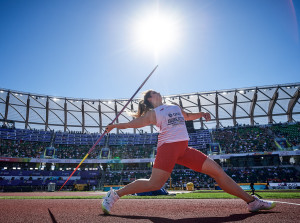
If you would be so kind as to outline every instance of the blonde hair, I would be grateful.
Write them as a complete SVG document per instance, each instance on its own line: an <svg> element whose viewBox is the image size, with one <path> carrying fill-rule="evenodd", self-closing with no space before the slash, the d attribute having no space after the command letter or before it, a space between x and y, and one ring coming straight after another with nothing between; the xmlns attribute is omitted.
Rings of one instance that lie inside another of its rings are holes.
<svg viewBox="0 0 300 223"><path fill-rule="evenodd" d="M132 116L136 118L140 117L147 113L150 110L154 108L152 104L148 101L148 98L151 98L151 93L153 90L151 89L149 90L148 90L144 92L143 93L143 99L139 102L138 107L138 111L135 113L131 113L131 117Z"/></svg>

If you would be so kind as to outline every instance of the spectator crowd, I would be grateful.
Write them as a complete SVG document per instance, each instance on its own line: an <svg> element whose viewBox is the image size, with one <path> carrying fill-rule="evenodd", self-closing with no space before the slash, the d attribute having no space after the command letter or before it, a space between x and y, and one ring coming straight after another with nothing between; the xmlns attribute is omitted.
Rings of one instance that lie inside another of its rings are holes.
<svg viewBox="0 0 300 223"><path fill-rule="evenodd" d="M229 168L224 171L230 176L238 183L259 183L296 182L300 182L300 173L295 168L291 167L271 167L266 168ZM214 188L216 183L213 178L212 178L207 175L199 173L189 169L174 169L171 175L171 182L170 179L166 182L166 188L184 188L188 182L192 182L196 188ZM122 185L127 184L137 179L143 178L148 179L151 174L151 170L150 169L146 170L125 170L107 171L105 175L105 185Z"/></svg>
<svg viewBox="0 0 300 223"><path fill-rule="evenodd" d="M292 148L299 148L300 144L300 126L299 122L294 124L279 124L268 126L250 126L234 127L214 130L211 132L212 142L221 144L219 145L223 153L227 154L277 151L278 149L275 143L275 139L279 138L283 138L287 139L288 145ZM13 139L5 139L0 137L0 156L5 157L30 158L42 156L46 147L50 146L49 142L19 140ZM156 145L152 144L136 145L131 145L110 145L110 159L125 159L148 158L152 158L154 153L154 149ZM57 143L53 145L56 149L55 154L57 159L82 159L87 153L92 145L64 144ZM97 159L99 156L102 146L97 145L94 151L90 154L89 158ZM193 145L196 149L198 145ZM204 152L208 152L210 151L202 150Z"/></svg>
<svg viewBox="0 0 300 223"><path fill-rule="evenodd" d="M245 153L258 152L273 151L277 150L276 146L274 143L274 138L272 132L269 128L265 127L242 127L240 128L234 128L218 129L212 133L214 141L219 143L222 149L226 154L235 153Z"/></svg>

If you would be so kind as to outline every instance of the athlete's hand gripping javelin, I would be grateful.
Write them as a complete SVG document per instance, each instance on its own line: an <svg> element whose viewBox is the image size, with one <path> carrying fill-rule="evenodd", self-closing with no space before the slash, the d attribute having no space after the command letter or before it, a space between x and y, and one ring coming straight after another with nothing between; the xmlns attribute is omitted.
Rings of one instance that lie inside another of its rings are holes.
<svg viewBox="0 0 300 223"><path fill-rule="evenodd" d="M211 120L211 116L210 113L203 113L203 116L202 116L205 120L206 121L210 121Z"/></svg>

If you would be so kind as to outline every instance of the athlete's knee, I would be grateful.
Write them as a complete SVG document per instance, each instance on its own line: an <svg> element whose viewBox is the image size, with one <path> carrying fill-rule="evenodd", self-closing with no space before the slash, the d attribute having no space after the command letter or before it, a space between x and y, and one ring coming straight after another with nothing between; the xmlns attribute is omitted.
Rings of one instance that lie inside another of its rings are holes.
<svg viewBox="0 0 300 223"><path fill-rule="evenodd" d="M207 174L212 177L214 178L218 178L224 176L222 175L226 174L220 165L213 160L209 158L205 161L205 162L203 166L203 173Z"/></svg>
<svg viewBox="0 0 300 223"><path fill-rule="evenodd" d="M149 186L151 191L153 191L158 190L162 188L165 182L157 181L149 181Z"/></svg>

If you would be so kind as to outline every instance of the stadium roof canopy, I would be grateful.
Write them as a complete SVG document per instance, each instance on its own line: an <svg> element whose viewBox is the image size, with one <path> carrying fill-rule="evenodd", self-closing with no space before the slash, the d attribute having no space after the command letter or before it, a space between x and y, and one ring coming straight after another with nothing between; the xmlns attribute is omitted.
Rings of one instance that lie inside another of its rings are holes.
<svg viewBox="0 0 300 223"><path fill-rule="evenodd" d="M291 122L300 121L300 83L293 83L291 84L286 84L223 90L164 96L164 102L174 102L181 105L186 112L197 112L201 111L210 113L212 118L211 122L206 122L201 119L193 121L195 129L206 128L221 128L229 126L267 124L283 122ZM0 119L1 123L10 121L14 123L16 128L27 129L37 129L61 131L73 131L94 133L98 132L102 133L107 125L113 120L129 99L98 100L60 97L21 92L13 90L0 89ZM127 111L136 111L139 99L135 98L118 118L117 122L127 122L133 119ZM140 129L119 130L122 132L137 133L140 132L157 132L156 126L148 126Z"/></svg>

